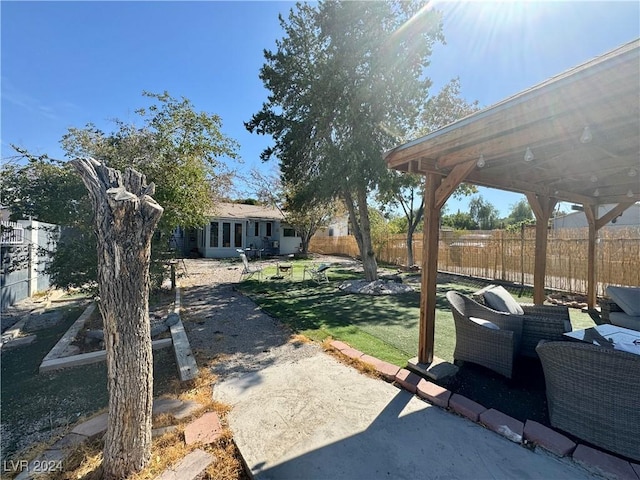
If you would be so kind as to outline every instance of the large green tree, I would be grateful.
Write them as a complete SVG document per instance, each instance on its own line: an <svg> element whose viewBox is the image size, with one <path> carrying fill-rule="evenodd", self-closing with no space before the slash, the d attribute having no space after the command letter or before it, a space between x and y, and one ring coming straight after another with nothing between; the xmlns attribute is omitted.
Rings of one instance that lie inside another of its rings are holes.
<svg viewBox="0 0 640 480"><path fill-rule="evenodd" d="M333 1L315 5L297 4L286 19L279 17L285 36L276 42L276 51L264 51L265 61L259 76L270 93L262 108L246 125L250 131L273 136L274 145L263 152L262 159L278 158L284 179L298 187L292 204L311 205L320 200L340 198L348 209L351 225L361 254L366 280L377 279L377 264L372 244L368 202L370 193L376 189L387 170L382 158L383 152L395 146L417 120L421 105L425 102L430 82L424 74L434 42L442 39L440 14L414 2L365 2Z"/></svg>
<svg viewBox="0 0 640 480"><path fill-rule="evenodd" d="M215 198L225 194L230 184L233 173L228 167L228 160L236 158L237 143L221 132L221 120L217 115L197 111L188 99L175 99L167 93L157 94L145 92L150 104L145 108L137 110L140 120L137 125L115 120L115 131L107 133L90 124L82 128L70 128L60 141L68 158L89 157L97 159L104 165L121 171L132 168L144 174L148 181L157 184L155 198L165 209L157 228L152 251L155 261L151 265L160 266L170 233L177 226L188 228L204 225ZM54 283L61 287L79 287L96 281L96 243L91 221L92 215L88 194L81 180L69 162L31 154L24 149L16 147L19 161L8 162L0 171L0 194L4 203L10 206L13 216L17 218L31 216L35 219L73 228L66 231L58 245L49 269Z"/></svg>
<svg viewBox="0 0 640 480"><path fill-rule="evenodd" d="M386 176L379 186L376 197L386 208L401 210L407 221L406 239L407 251L406 265L410 268L414 263L413 236L423 218L424 210L424 187L425 175L403 173L393 170L389 170ZM447 83L437 95L429 98L422 109L416 129L410 134L413 138L424 136L474 112L479 109L478 102L468 102L461 96L459 79L457 78ZM463 183L454 191L453 196L457 198L477 192L476 186Z"/></svg>

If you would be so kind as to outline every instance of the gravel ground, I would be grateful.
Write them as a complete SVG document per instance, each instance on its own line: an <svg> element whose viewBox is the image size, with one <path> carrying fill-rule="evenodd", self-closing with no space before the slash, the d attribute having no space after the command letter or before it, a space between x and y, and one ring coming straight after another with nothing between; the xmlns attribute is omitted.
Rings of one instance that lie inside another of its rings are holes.
<svg viewBox="0 0 640 480"><path fill-rule="evenodd" d="M214 372L222 376L260 370L277 362L294 361L314 354L321 347L317 344L305 343L293 337L291 330L259 309L253 301L236 291L235 286L240 280L242 266L240 261L207 259L188 259L181 265L182 317L191 345L198 359L212 359ZM342 257L316 255L314 261L328 263L362 271L360 262ZM279 259L269 259L258 263L263 267L276 263ZM386 283L387 288L399 287L410 288L406 285ZM389 274L396 273L392 270L382 272Z"/></svg>
<svg viewBox="0 0 640 480"><path fill-rule="evenodd" d="M321 347L292 338L292 333L288 328L259 309L252 301L235 290L235 286L239 281L242 268L240 263L233 263L228 260L200 259L187 259L184 265L189 276L182 276L179 281L182 288L182 318L189 338L190 344L198 359L212 359L214 372L222 376L259 370L280 361L293 361L313 355ZM346 259L338 257L323 257L322 261L345 263ZM278 260L268 260L259 263L265 266Z"/></svg>

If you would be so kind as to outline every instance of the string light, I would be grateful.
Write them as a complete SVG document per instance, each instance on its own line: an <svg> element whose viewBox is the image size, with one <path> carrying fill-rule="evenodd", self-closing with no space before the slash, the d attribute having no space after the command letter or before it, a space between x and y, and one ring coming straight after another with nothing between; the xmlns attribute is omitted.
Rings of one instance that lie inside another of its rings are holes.
<svg viewBox="0 0 640 480"><path fill-rule="evenodd" d="M533 161L535 157L533 153L529 147L528 146L525 152L524 159L527 162Z"/></svg>

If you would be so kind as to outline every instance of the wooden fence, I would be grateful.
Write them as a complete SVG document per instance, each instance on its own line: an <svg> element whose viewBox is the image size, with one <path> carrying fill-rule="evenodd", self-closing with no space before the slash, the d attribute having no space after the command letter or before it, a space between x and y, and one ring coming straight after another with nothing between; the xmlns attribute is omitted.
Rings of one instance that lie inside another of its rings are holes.
<svg viewBox="0 0 640 480"><path fill-rule="evenodd" d="M438 269L443 271L483 278L494 279L531 285L533 281L535 250L535 228L527 228L518 232L509 232L500 230L463 232L441 231L438 256ZM585 294L587 290L587 263L588 229L563 229L549 232L547 251L546 277L545 288ZM599 231L596 264L598 284L597 293L602 296L607 285L618 285L633 286L640 285L640 229L619 228ZM317 253L345 255L355 257L360 254L354 236L340 237L312 237L309 251ZM406 235L390 235L375 242L376 257L379 261L399 265L406 265ZM414 263L421 264L422 256L422 234L416 234L413 239Z"/></svg>

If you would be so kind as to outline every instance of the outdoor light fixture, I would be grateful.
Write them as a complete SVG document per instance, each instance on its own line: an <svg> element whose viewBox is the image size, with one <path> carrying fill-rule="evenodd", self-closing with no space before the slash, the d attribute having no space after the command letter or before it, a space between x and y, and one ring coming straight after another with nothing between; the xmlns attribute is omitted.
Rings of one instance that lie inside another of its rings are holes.
<svg viewBox="0 0 640 480"><path fill-rule="evenodd" d="M593 194L595 197L599 197L600 193L598 188L597 187Z"/></svg>
<svg viewBox="0 0 640 480"><path fill-rule="evenodd" d="M592 141L592 135L590 130L588 126L585 126L582 133L580 137L580 141L583 145Z"/></svg>
<svg viewBox="0 0 640 480"><path fill-rule="evenodd" d="M630 188L626 194L628 198L632 198L634 195L633 191Z"/></svg>
<svg viewBox="0 0 640 480"><path fill-rule="evenodd" d="M596 175L592 175L590 179L592 183L596 183L598 181L598 177Z"/></svg>
<svg viewBox="0 0 640 480"><path fill-rule="evenodd" d="M477 161L477 166L478 168L482 168L485 166L486 162L485 162L483 154L481 154Z"/></svg>
<svg viewBox="0 0 640 480"><path fill-rule="evenodd" d="M527 147L524 157L524 160L527 162L531 162L535 158L533 153L529 147Z"/></svg>
<svg viewBox="0 0 640 480"><path fill-rule="evenodd" d="M628 176L631 177L635 177L637 174L638 173L636 169L632 168L628 171Z"/></svg>

